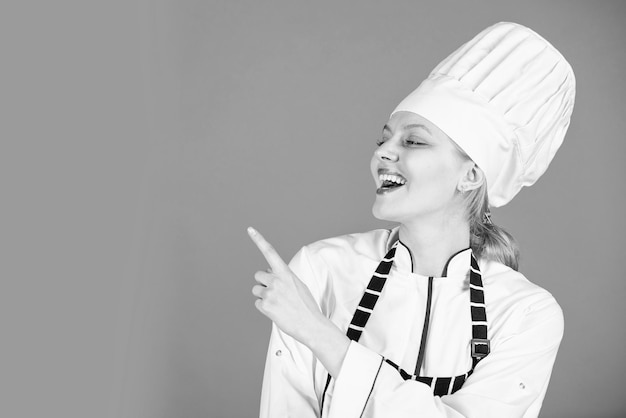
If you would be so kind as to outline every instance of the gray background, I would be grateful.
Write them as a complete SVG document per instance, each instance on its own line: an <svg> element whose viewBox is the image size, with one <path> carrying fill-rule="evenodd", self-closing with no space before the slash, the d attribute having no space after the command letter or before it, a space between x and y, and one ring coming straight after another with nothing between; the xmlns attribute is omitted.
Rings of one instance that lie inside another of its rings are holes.
<svg viewBox="0 0 626 418"><path fill-rule="evenodd" d="M253 271L267 267L245 233L247 224L259 228L287 260L303 245L325 237L387 226L371 217L374 188L367 164L389 112L442 58L485 27L503 19L526 24L548 38L571 62L578 80L577 102L567 139L544 177L532 188L523 190L509 206L494 211L494 221L510 229L522 247L521 272L553 293L565 311L566 331L543 409L543 417L624 417L626 282L623 269L625 242L624 203L626 19L626 3L620 1L506 2L331 1L301 2L209 1L205 0L5 2L0 15L1 74L0 81L1 281L0 302L0 417L105 417L134 418L249 417L256 416L270 322L256 312L250 292Z"/></svg>

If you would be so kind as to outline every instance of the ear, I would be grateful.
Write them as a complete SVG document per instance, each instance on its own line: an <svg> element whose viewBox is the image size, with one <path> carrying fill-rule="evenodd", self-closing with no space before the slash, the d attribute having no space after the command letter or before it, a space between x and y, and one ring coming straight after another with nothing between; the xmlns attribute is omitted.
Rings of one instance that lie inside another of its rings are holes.
<svg viewBox="0 0 626 418"><path fill-rule="evenodd" d="M458 183L457 188L462 193L479 188L486 181L484 173L473 161L468 161L468 165L463 175Z"/></svg>

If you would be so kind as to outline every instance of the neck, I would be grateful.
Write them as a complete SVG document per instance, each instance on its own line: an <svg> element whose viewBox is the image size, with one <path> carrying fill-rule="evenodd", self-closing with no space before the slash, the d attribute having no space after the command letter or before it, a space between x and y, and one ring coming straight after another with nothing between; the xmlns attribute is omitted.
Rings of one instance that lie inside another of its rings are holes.
<svg viewBox="0 0 626 418"><path fill-rule="evenodd" d="M461 218L441 218L436 220L430 219L422 221L418 220L407 223L402 223L399 228L399 237L402 242L411 252L413 263L413 272L425 276L441 277L446 264L452 255L469 247L470 240L469 223Z"/></svg>

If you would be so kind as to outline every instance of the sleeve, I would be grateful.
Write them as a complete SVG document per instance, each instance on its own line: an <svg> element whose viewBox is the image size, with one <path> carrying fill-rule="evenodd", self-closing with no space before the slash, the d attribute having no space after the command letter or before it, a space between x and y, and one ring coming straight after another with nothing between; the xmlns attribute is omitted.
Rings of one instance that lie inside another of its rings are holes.
<svg viewBox="0 0 626 418"><path fill-rule="evenodd" d="M320 366L310 349L283 332L273 323L266 360L262 387L260 411L260 418L293 417L305 418L318 417L320 406L315 385L315 371ZM322 299L322 290L319 284L318 276L324 274L321 268L314 270L308 255L307 247L303 247L290 261L289 266L296 275L306 284L319 306Z"/></svg>
<svg viewBox="0 0 626 418"><path fill-rule="evenodd" d="M460 390L451 395L440 397L434 396L430 387L420 382L403 380L396 369L384 361L380 355L353 341L348 350L335 384L329 418L342 418L365 417L371 418L396 417L482 417L536 417L543 401L559 345L563 335L563 315L560 307L550 295L542 301L526 308L516 331L497 343L489 355L482 360Z"/></svg>

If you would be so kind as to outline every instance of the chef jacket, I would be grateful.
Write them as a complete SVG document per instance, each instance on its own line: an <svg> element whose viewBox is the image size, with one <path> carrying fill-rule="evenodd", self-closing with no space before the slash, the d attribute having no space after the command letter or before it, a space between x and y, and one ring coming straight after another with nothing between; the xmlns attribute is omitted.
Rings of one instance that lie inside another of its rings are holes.
<svg viewBox="0 0 626 418"><path fill-rule="evenodd" d="M482 258L478 259L483 284L491 352L481 360L460 389L450 395L434 396L432 387L419 381L403 379L398 370L384 360L390 360L404 370L414 371L422 338L428 291L428 277L414 273L410 251L399 241L386 284L358 342L351 341L339 372L326 388L328 373L308 348L283 332L273 323L263 381L260 418L309 417L345 418L360 417L380 418L395 417L537 417L543 401L563 331L563 317L561 309L550 293L529 281L520 273L498 262ZM383 257L399 237L397 227L341 236L315 242L300 249L289 263L290 268L308 287L323 313L345 332L374 271ZM428 330L420 376L459 376L471 370L470 342L472 338L469 287L471 249L467 248L451 256L441 277L433 277Z"/></svg>

